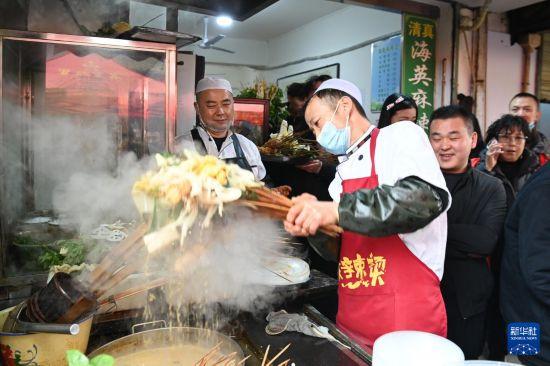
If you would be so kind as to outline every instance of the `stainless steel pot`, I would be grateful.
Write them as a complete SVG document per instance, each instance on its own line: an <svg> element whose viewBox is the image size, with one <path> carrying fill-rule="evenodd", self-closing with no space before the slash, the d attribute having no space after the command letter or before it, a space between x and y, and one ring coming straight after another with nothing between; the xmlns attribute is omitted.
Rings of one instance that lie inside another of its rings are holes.
<svg viewBox="0 0 550 366"><path fill-rule="evenodd" d="M152 366L164 365L163 361L163 349L178 347L193 346L205 348L206 352L221 342L220 351L221 355L226 355L236 352L236 360L239 361L243 359L243 351L236 342L225 335L218 332L206 329L187 327L173 327L171 328L163 328L141 332L118 339L103 346L93 352L88 356L91 358L100 354L107 354L115 357L115 359L137 354L142 354L147 351L157 355L155 362ZM143 366L149 366L149 364L144 363ZM193 366L194 362L188 365Z"/></svg>

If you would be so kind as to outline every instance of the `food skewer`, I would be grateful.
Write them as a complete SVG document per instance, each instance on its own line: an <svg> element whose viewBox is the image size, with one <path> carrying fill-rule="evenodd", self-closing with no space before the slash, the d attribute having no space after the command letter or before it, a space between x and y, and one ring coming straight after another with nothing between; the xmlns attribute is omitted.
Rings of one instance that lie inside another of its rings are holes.
<svg viewBox="0 0 550 366"><path fill-rule="evenodd" d="M252 356L250 355L248 356L245 357L245 358L238 362L236 366L243 365L244 365L244 364L246 361L247 360Z"/></svg>
<svg viewBox="0 0 550 366"><path fill-rule="evenodd" d="M264 366L269 366L278 358L290 347L291 343L289 343L277 354Z"/></svg>
<svg viewBox="0 0 550 366"><path fill-rule="evenodd" d="M206 366L211 357L215 354L216 351L220 351L219 350L221 346L222 342L219 342L218 344L213 347L200 359L195 363L195 366Z"/></svg>
<svg viewBox="0 0 550 366"><path fill-rule="evenodd" d="M256 194L258 197L258 201L252 200L241 200L245 205L249 205L270 210L274 212L267 211L264 213L271 214L277 218L282 219L286 218L286 214L293 204L292 200L276 192L264 187L258 188L250 188L249 191ZM343 232L342 228L336 225L328 225L320 228L320 231L332 237L336 237ZM280 212L285 212L285 217L281 217Z"/></svg>
<svg viewBox="0 0 550 366"><path fill-rule="evenodd" d="M276 204L259 201L244 200L240 200L236 202L239 204L242 204L249 207L259 207L271 209L278 211L280 211L286 214L287 213L289 208L287 207L281 206Z"/></svg>
<svg viewBox="0 0 550 366"><path fill-rule="evenodd" d="M233 352L224 356L222 356L216 361L215 361L213 365L217 365L222 364L223 361L226 365L228 361L233 361L237 354L236 350L235 352Z"/></svg>
<svg viewBox="0 0 550 366"><path fill-rule="evenodd" d="M265 366L265 363L267 359L269 353L270 347L270 345L268 345L264 354L264 355L261 366Z"/></svg>
<svg viewBox="0 0 550 366"><path fill-rule="evenodd" d="M265 214L273 218L279 219L285 221L288 210L284 211L279 209L275 210L270 209L263 206L256 206L252 208L258 211ZM326 225L328 226L323 226L318 229L320 232L334 238L339 236L343 232L342 228L336 225ZM248 201L244 204L250 208ZM249 201L252 202L254 201Z"/></svg>
<svg viewBox="0 0 550 366"><path fill-rule="evenodd" d="M118 270L110 277L105 281L101 283L95 284L92 288L94 295L98 298L100 297L109 290L113 288L126 279L127 277L143 268L146 262L146 258L143 259L134 261L134 262L127 264Z"/></svg>
<svg viewBox="0 0 550 366"><path fill-rule="evenodd" d="M146 234L149 227L149 223L143 222L121 242L108 253L97 266L88 277L87 282L93 284L103 280L108 276L112 274L113 268L113 266L119 266L121 256L127 257L136 247L142 247L136 244Z"/></svg>
<svg viewBox="0 0 550 366"><path fill-rule="evenodd" d="M271 366L275 360L281 356L291 345L291 343L289 343L278 353L268 362L266 363L268 356L270 348L270 345L267 346L261 365L262 366ZM287 365L290 360L289 358L281 363L280 363L276 366L280 366Z"/></svg>
<svg viewBox="0 0 550 366"><path fill-rule="evenodd" d="M130 288L124 291L104 299L99 302L99 306L103 306L138 294L142 292L150 290L157 287L164 286L171 281L167 278L163 277L158 279L153 280L143 285Z"/></svg>

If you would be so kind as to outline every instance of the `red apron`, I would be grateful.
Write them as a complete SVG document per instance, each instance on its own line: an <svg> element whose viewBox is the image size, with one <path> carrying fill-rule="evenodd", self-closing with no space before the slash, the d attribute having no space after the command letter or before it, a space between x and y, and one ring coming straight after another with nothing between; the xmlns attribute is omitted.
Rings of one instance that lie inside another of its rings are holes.
<svg viewBox="0 0 550 366"><path fill-rule="evenodd" d="M338 292L339 298L337 326L361 344L371 347L377 338L386 333L399 330L415 330L428 332L446 337L447 329L447 320L445 308L440 289L440 282L436 274L412 253L397 235L376 238L347 231L342 234L342 244L338 271L339 281ZM379 129L374 129L371 135L370 152L372 168L370 177L353 179L343 181L343 193L349 193L361 189L374 189L379 185L375 167L375 150Z"/></svg>

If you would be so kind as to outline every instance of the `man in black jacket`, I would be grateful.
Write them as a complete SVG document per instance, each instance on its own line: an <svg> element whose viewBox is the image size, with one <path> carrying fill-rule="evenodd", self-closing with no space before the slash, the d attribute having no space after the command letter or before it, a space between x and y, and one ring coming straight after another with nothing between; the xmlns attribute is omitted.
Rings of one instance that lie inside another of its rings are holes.
<svg viewBox="0 0 550 366"><path fill-rule="evenodd" d="M540 101L536 96L530 93L521 92L515 95L511 100L509 105L510 113L513 115L523 118L528 124L531 131L531 137L527 142L527 147L537 154L545 154L550 156L550 146L548 139L537 129L537 125L541 118Z"/></svg>
<svg viewBox="0 0 550 366"><path fill-rule="evenodd" d="M441 286L448 317L448 338L461 347L467 359L477 359L483 350L485 335L485 321L487 308L493 285L493 281L487 258L494 249L502 229L506 211L506 195L503 185L498 179L471 168L469 164L469 156L472 149L476 146L477 136L469 113L460 106L448 106L437 109L431 116L430 129L430 141L435 152L452 198L452 204L447 216L448 222L448 233L444 273Z"/></svg>
<svg viewBox="0 0 550 366"><path fill-rule="evenodd" d="M519 193L515 202L510 211L505 224L505 242L502 259L501 290L501 306L506 322L535 322L540 324L541 348L539 355L520 357L523 365L541 366L550 364L550 221L548 217L548 211L550 207L550 168L548 164L534 174Z"/></svg>

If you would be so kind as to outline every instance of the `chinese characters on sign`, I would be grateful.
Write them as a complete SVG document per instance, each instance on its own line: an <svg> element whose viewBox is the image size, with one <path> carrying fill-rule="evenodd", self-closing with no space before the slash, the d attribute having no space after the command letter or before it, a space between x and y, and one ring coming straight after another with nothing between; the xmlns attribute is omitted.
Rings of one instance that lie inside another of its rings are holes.
<svg viewBox="0 0 550 366"><path fill-rule="evenodd" d="M534 355L538 354L540 351L540 325L537 323L508 323L507 340L507 345L509 354L525 356Z"/></svg>
<svg viewBox="0 0 550 366"><path fill-rule="evenodd" d="M434 109L434 102L435 62L435 49L436 29L434 20L416 16L408 15L404 15L403 40L403 54L402 93L411 96L415 101L418 107L418 112L417 123L426 130L428 126L429 118Z"/></svg>
<svg viewBox="0 0 550 366"><path fill-rule="evenodd" d="M391 94L399 92L400 88L401 62L401 37L396 36L386 40L374 43L372 53L371 76L372 74L371 93L371 112L379 112L385 99Z"/></svg>
<svg viewBox="0 0 550 366"><path fill-rule="evenodd" d="M376 256L372 253L366 258L357 253L355 258L349 258L344 256L339 263L338 275L340 284L342 287L354 290L362 286L367 287L381 286L385 285L383 277L386 271L386 259L382 256Z"/></svg>

